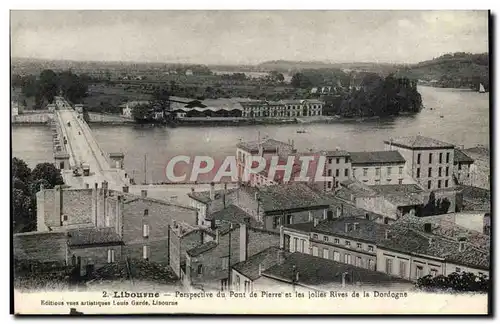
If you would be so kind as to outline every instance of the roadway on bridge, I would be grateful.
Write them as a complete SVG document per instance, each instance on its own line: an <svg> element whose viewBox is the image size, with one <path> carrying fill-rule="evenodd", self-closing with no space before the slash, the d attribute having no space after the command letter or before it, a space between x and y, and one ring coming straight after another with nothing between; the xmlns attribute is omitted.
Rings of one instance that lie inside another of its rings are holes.
<svg viewBox="0 0 500 324"><path fill-rule="evenodd" d="M108 189L121 190L128 181L124 177L124 171L110 168L109 161L105 156L106 153L101 151L94 139L90 130L82 119L79 119L79 113L72 109L68 103L60 97L56 99L56 104L59 109L56 113L59 114L58 122L61 124L62 131L68 142L67 147L72 149L67 150L73 158L75 165L71 167L78 167L82 163L90 166L90 176L73 176L72 172L65 172L64 177L65 183L73 187L77 187L84 188L86 183L92 188L94 183L98 183L100 188L102 181L108 181Z"/></svg>

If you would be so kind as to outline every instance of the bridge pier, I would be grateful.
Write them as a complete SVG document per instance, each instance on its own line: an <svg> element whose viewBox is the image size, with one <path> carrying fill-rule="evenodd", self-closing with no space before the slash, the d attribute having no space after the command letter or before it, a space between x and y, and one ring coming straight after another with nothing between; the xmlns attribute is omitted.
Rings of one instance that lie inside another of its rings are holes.
<svg viewBox="0 0 500 324"><path fill-rule="evenodd" d="M55 162L55 167L61 170L70 170L71 168L69 161L70 156L69 155L68 153L64 152L57 152L54 154Z"/></svg>

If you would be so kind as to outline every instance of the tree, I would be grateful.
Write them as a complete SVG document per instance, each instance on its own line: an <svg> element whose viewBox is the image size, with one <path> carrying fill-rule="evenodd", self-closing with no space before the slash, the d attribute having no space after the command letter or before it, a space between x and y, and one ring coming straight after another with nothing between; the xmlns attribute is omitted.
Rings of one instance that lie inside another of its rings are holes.
<svg viewBox="0 0 500 324"><path fill-rule="evenodd" d="M17 179L25 183L30 179L31 175L31 171L30 169L24 161L15 157L12 160L12 177Z"/></svg>
<svg viewBox="0 0 500 324"><path fill-rule="evenodd" d="M88 79L84 76L81 77L73 73L69 70L62 72L58 75L58 85L64 97L65 97L71 102L75 103L80 101L87 95L88 87Z"/></svg>
<svg viewBox="0 0 500 324"><path fill-rule="evenodd" d="M36 165L32 172L31 180L35 182L39 180L46 180L48 184L48 189L53 188L57 185L61 185L65 183L64 182L60 170L55 167L52 163L44 162L46 163L41 163Z"/></svg>
<svg viewBox="0 0 500 324"><path fill-rule="evenodd" d="M311 86L312 84L308 77L307 77L302 73L298 72L300 73L295 73L292 77L291 81L291 85L296 88L307 88Z"/></svg>
<svg viewBox="0 0 500 324"><path fill-rule="evenodd" d="M491 286L490 279L484 275L475 275L474 273L466 272L459 273L455 272L447 276L440 275L435 277L428 275L418 279L415 286L419 289L427 291L438 291L461 292L488 292Z"/></svg>
<svg viewBox="0 0 500 324"><path fill-rule="evenodd" d="M58 94L58 77L53 70L43 70L40 74L39 85L39 89L41 96L47 100L50 104L54 101L54 97Z"/></svg>
<svg viewBox="0 0 500 324"><path fill-rule="evenodd" d="M31 207L32 207L32 197L24 193L22 189L13 188L12 193L12 200L13 226L15 232L21 232L33 230L36 225L36 219L35 214Z"/></svg>
<svg viewBox="0 0 500 324"><path fill-rule="evenodd" d="M137 121L143 121L150 120L151 118L151 106L147 104L138 104L140 105L135 105L132 109L132 117Z"/></svg>

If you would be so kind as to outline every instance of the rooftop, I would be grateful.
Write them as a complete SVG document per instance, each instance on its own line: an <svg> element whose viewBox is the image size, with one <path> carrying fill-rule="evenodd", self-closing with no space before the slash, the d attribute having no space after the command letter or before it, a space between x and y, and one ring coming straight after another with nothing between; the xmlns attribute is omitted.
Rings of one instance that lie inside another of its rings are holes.
<svg viewBox="0 0 500 324"><path fill-rule="evenodd" d="M461 191L463 198L463 211L491 211L491 194L489 190L477 187L469 186L460 186L459 189Z"/></svg>
<svg viewBox="0 0 500 324"><path fill-rule="evenodd" d="M284 225L284 228L302 232L309 233L314 229L314 222L308 222L304 223L290 224Z"/></svg>
<svg viewBox="0 0 500 324"><path fill-rule="evenodd" d="M193 248L187 251L187 254L191 256L191 257L195 257L200 255L208 251L209 251L217 246L217 243L214 241L209 241L205 243L204 243Z"/></svg>
<svg viewBox="0 0 500 324"><path fill-rule="evenodd" d="M321 221L311 232L329 235L333 235L360 240L376 244L380 239L384 237L387 226L379 223L361 218L351 217L345 217L332 220ZM353 224L357 222L357 227L355 230Z"/></svg>
<svg viewBox="0 0 500 324"><path fill-rule="evenodd" d="M431 138L419 135L415 136L407 136L392 138L383 142L386 144L390 144L406 148L415 149L446 148L452 148L456 147L452 144Z"/></svg>
<svg viewBox="0 0 500 324"><path fill-rule="evenodd" d="M257 280L261 275L260 271L264 271L280 263L280 258L279 253L283 253L283 261L290 253L282 250L277 247L272 246L252 256L245 261L240 262L232 266L232 268L251 280Z"/></svg>
<svg viewBox="0 0 500 324"><path fill-rule="evenodd" d="M269 212L290 210L299 209L318 209L318 207L328 207L329 203L326 198L313 190L303 183L295 182L297 183L280 184L282 185L265 186L257 188L245 187L246 190L257 194L264 212Z"/></svg>
<svg viewBox="0 0 500 324"><path fill-rule="evenodd" d="M351 154L347 151L339 149L335 149L337 150L322 151L320 152L328 157L345 157L350 155Z"/></svg>
<svg viewBox="0 0 500 324"><path fill-rule="evenodd" d="M351 162L353 164L372 164L393 163L405 163L405 160L401 154L397 151L373 151L369 152L350 152Z"/></svg>
<svg viewBox="0 0 500 324"><path fill-rule="evenodd" d="M121 237L117 234L113 228L86 228L84 229L77 229L68 231L68 238L69 236L68 244L71 246L93 245L108 244L114 244L119 245L123 244Z"/></svg>
<svg viewBox="0 0 500 324"><path fill-rule="evenodd" d="M369 186L370 189L375 191L377 193L386 195L387 194L400 194L417 193L421 193L425 191L418 185L416 184L389 184L387 185L375 185Z"/></svg>
<svg viewBox="0 0 500 324"><path fill-rule="evenodd" d="M454 163L474 163L474 160L462 151L462 150L455 148L454 153Z"/></svg>
<svg viewBox="0 0 500 324"><path fill-rule="evenodd" d="M208 190L209 191L204 191L192 192L188 193L188 196L200 202L207 204L211 202L212 200L210 197L210 191ZM224 189L214 190L214 200L221 199L222 199L224 193ZM238 188L232 188L226 190L226 194L230 194L238 190Z"/></svg>
<svg viewBox="0 0 500 324"><path fill-rule="evenodd" d="M229 205L228 207L216 212L207 215L206 220L211 220L213 219L217 221L236 223L240 224L249 222L248 223L253 226L257 226L256 222L252 216L238 207L234 205Z"/></svg>
<svg viewBox="0 0 500 324"><path fill-rule="evenodd" d="M289 255L282 264L274 266L263 272L263 275L269 277L288 282L297 282L308 287L335 283L336 284L341 284L343 274L347 272L346 283L355 283L373 285L381 285L386 286L392 283L404 283L411 284L409 281L395 277L390 276L382 272L374 271L335 261L302 253L296 252Z"/></svg>
<svg viewBox="0 0 500 324"><path fill-rule="evenodd" d="M263 149L264 152L276 152L277 148L279 147L286 146L291 150L294 148L291 144L268 138L264 140L259 142L260 141L241 142L237 144L237 147L242 149L248 152L257 153L259 150L259 145L261 145Z"/></svg>

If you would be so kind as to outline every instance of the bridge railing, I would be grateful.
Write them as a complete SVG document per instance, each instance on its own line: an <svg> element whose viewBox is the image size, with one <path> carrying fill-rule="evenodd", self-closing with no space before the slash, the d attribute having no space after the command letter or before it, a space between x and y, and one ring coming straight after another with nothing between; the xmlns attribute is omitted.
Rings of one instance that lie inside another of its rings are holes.
<svg viewBox="0 0 500 324"><path fill-rule="evenodd" d="M56 126L61 136L63 136L62 140L65 147L67 146L69 148L65 151L69 151L70 159L70 166L76 166L77 162L77 157L69 139L62 125L63 121L58 111L55 111L56 118L55 120ZM66 144L64 142L64 138L68 139Z"/></svg>

